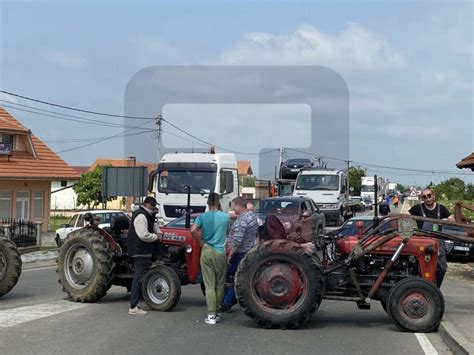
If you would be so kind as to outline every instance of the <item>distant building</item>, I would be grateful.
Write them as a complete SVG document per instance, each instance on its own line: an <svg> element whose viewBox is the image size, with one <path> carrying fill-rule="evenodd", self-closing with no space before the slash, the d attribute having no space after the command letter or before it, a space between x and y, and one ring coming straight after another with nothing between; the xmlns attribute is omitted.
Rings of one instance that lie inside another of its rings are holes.
<svg viewBox="0 0 474 355"><path fill-rule="evenodd" d="M42 230L47 231L50 212L52 181L77 181L81 175L64 161L3 108L0 106L0 218L18 218L43 223Z"/></svg>

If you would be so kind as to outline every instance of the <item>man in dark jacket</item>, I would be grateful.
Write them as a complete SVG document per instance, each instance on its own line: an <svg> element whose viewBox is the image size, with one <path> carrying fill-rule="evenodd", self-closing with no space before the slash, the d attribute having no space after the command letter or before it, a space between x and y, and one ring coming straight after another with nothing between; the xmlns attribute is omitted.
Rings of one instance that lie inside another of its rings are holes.
<svg viewBox="0 0 474 355"><path fill-rule="evenodd" d="M454 220L454 217L450 215L449 210L443 205L436 203L436 197L434 192L431 188L426 188L420 193L421 204L411 207L408 212L412 215L426 217L436 219L445 219ZM444 241L439 240L439 247L436 277L438 287L441 287L447 268L446 250ZM434 224L430 222L425 222L417 221L418 228L428 230L439 231L441 227L437 224Z"/></svg>
<svg viewBox="0 0 474 355"><path fill-rule="evenodd" d="M151 257L156 251L156 242L162 242L162 234L155 222L155 216L158 211L157 206L157 202L154 197L148 196L145 199L143 204L133 213L127 237L127 244L129 256L133 258L134 262L134 275L132 285L131 293L129 314L136 315L145 315L148 313L137 306L140 296L142 283L146 260Z"/></svg>

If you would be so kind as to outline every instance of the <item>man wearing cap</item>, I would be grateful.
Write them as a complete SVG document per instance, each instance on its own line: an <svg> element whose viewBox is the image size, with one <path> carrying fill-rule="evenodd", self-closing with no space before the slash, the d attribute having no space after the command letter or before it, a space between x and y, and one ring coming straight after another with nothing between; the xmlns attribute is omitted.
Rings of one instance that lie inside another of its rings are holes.
<svg viewBox="0 0 474 355"><path fill-rule="evenodd" d="M129 256L133 258L134 262L134 275L132 285L131 293L129 314L134 315L145 315L148 313L137 306L140 296L142 283L145 267L145 263L147 259L151 258L156 251L156 242L162 242L162 234L155 221L155 216L158 211L157 206L157 202L154 197L148 196L140 207L133 213L127 237L127 243Z"/></svg>

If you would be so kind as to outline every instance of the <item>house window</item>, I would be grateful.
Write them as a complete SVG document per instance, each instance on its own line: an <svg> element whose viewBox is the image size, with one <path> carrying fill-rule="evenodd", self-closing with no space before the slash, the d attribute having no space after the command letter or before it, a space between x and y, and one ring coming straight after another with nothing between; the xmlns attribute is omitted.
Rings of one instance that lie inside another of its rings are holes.
<svg viewBox="0 0 474 355"><path fill-rule="evenodd" d="M29 191L17 191L16 196L16 218L27 220L29 219Z"/></svg>
<svg viewBox="0 0 474 355"><path fill-rule="evenodd" d="M11 216L12 199L12 195L11 191L0 191L0 218L10 218Z"/></svg>
<svg viewBox="0 0 474 355"><path fill-rule="evenodd" d="M59 186L63 187L67 187L67 181L61 181L61 185Z"/></svg>
<svg viewBox="0 0 474 355"><path fill-rule="evenodd" d="M0 143L4 143L13 144L13 135L10 134L0 133Z"/></svg>
<svg viewBox="0 0 474 355"><path fill-rule="evenodd" d="M43 191L35 191L34 194L34 218L41 219L43 218L43 214L44 198Z"/></svg>

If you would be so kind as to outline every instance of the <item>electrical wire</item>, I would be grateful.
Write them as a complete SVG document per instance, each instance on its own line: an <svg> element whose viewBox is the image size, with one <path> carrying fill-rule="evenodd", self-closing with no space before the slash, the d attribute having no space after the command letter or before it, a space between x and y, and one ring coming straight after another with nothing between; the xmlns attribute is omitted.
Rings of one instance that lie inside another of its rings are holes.
<svg viewBox="0 0 474 355"><path fill-rule="evenodd" d="M107 138L99 140L86 144L56 152L58 154L72 151L80 149L94 145L98 143L106 141L115 138L143 134L148 133L150 132L137 132L133 134L125 135L126 133L134 130L136 128L133 128L126 131L110 136ZM148 123L147 121L145 124L141 125L142 126Z"/></svg>
<svg viewBox="0 0 474 355"><path fill-rule="evenodd" d="M56 113L54 111L50 111L16 103L12 103L8 101L0 99L0 101L4 102L8 102L10 104L18 105L23 107L27 107L35 110L39 110L45 112L52 112L56 114L51 114L43 113L24 109L4 104L1 106L5 107L24 112L31 113L42 116L54 118L67 121L70 121L92 125L102 126L114 128L136 128L140 126L132 126L114 123L103 121L85 118L66 114Z"/></svg>
<svg viewBox="0 0 474 355"><path fill-rule="evenodd" d="M156 117L150 117L130 116L106 113L88 110L76 108L74 107L57 104L21 95L6 91L0 89L0 93L3 93L7 95L42 104L70 110L80 112L97 115L109 117L122 118L132 119L147 120L156 120Z"/></svg>
<svg viewBox="0 0 474 355"><path fill-rule="evenodd" d="M346 159L346 160L338 158L327 156L319 155L303 151L291 148L286 148L284 149L295 151L303 154L307 154L312 156L316 156L327 159L343 162L350 163L367 167L372 167L393 170L405 171L426 173L429 174L452 175L473 176L469 173L457 172L453 171L433 170L425 170L421 169L407 168L391 166L386 166L368 163L350 160Z"/></svg>

